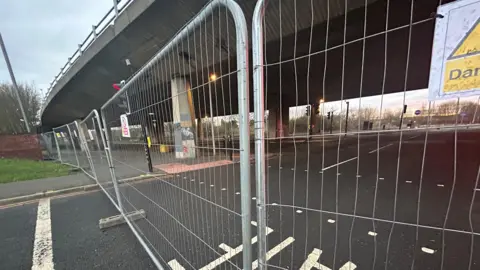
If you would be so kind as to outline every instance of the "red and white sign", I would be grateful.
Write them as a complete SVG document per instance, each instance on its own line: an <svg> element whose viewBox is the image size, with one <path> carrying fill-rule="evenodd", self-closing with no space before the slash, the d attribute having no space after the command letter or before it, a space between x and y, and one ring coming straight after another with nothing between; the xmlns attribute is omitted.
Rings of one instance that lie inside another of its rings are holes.
<svg viewBox="0 0 480 270"><path fill-rule="evenodd" d="M122 114L121 116L120 114L121 125L122 133L122 137L130 137L130 133L128 121L128 118L126 114Z"/></svg>

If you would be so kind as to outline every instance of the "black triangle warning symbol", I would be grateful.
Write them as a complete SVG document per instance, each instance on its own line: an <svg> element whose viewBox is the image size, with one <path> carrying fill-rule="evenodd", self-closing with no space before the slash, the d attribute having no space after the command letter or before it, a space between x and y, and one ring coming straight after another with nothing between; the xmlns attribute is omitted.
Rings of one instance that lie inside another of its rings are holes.
<svg viewBox="0 0 480 270"><path fill-rule="evenodd" d="M480 17L460 41L456 47L449 56L447 60L449 60L480 54Z"/></svg>

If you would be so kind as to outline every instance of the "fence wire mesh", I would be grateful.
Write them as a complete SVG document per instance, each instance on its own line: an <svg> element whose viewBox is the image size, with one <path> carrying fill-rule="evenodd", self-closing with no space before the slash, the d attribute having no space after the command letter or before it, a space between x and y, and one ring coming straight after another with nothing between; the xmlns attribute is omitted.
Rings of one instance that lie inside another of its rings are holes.
<svg viewBox="0 0 480 270"><path fill-rule="evenodd" d="M70 165L75 167L79 167L79 163L77 157L73 139L72 132L69 127L69 123L53 129L54 134L55 132L57 143L59 148L59 152L60 160L62 163Z"/></svg>
<svg viewBox="0 0 480 270"><path fill-rule="evenodd" d="M59 159L59 155L56 141L55 137L55 133L52 131L49 132L47 132L39 134L39 141L42 147L44 160L45 159L50 160L54 160L58 161Z"/></svg>
<svg viewBox="0 0 480 270"><path fill-rule="evenodd" d="M442 17L435 13L440 1L347 1L339 0L305 1L259 0L254 13L252 46L253 52L254 86L258 241L258 268L304 269L475 269L480 257L478 204L479 157L476 151L480 142L477 114L478 99L459 99L443 102L428 102L422 105L407 103L409 91L428 86L429 61L423 56L431 54L430 47L435 20ZM369 97L378 94L378 101L372 105ZM419 109L419 113L411 111L411 107ZM395 97L387 94L399 92Z"/></svg>
<svg viewBox="0 0 480 270"><path fill-rule="evenodd" d="M158 267L172 267L176 269L243 269L248 269L251 263L250 210L249 158L248 43L245 18L239 7L234 1L221 0L211 2L139 71L130 78L117 94L104 105L101 112L105 131L107 147L118 183L118 200L123 214L144 210L147 218L127 222L143 244Z"/></svg>

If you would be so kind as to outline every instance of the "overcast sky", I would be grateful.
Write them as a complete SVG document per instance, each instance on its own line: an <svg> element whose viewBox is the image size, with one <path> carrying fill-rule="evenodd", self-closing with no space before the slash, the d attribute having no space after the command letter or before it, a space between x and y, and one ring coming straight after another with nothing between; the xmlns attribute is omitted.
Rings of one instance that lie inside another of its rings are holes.
<svg viewBox="0 0 480 270"><path fill-rule="evenodd" d="M46 89L53 78L67 62L67 58L77 49L79 43L83 41L92 29L92 24L97 24L100 20L112 6L113 0L84 0L80 1L70 0L0 0L0 30L7 48L12 65L18 82L35 83L38 89ZM0 57L0 82L11 82L3 57Z"/></svg>

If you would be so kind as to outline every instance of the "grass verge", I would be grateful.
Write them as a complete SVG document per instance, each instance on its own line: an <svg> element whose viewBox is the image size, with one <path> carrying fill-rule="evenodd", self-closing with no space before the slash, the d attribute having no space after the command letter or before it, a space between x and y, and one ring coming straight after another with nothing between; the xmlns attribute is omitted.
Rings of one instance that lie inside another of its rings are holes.
<svg viewBox="0 0 480 270"><path fill-rule="evenodd" d="M71 169L69 166L47 161L38 161L19 159L12 159L0 158L0 183L5 183L29 180L68 175Z"/></svg>

